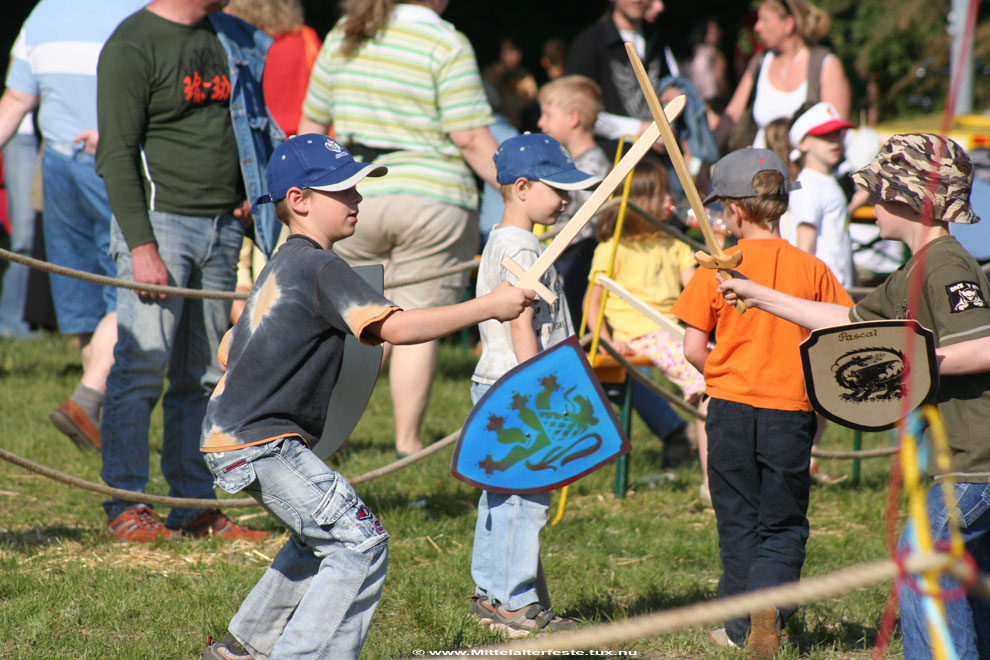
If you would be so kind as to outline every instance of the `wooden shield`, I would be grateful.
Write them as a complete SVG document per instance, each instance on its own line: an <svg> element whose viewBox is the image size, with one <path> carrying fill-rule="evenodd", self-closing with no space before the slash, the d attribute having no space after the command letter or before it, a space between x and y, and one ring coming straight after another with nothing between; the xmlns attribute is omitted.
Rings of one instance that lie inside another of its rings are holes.
<svg viewBox="0 0 990 660"><path fill-rule="evenodd" d="M475 405L462 429L452 460L451 471L456 478L479 488L502 493L536 493L560 488L592 472L629 451L630 446L577 338L571 337L515 367L500 378Z"/></svg>
<svg viewBox="0 0 990 660"><path fill-rule="evenodd" d="M801 356L808 396L814 409L827 418L845 426L864 431L878 431L892 428L907 414L930 399L937 388L937 367L935 359L933 333L912 320L884 320L824 328L814 331L800 346Z"/></svg>
<svg viewBox="0 0 990 660"><path fill-rule="evenodd" d="M378 377L383 351L382 345L370 346L361 342L355 336L347 335L345 339L343 359L338 379L330 398L325 426L320 439L313 448L314 453L323 460L329 458L347 439L364 413ZM383 265L368 265L353 267L354 271L380 294L383 290Z"/></svg>

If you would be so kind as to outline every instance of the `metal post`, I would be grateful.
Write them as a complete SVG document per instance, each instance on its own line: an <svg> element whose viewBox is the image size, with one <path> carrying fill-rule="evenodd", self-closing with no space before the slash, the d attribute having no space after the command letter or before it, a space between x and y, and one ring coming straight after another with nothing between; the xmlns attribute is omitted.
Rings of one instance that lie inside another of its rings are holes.
<svg viewBox="0 0 990 660"><path fill-rule="evenodd" d="M961 54L960 49L967 26L967 18L971 2L978 4L979 0L951 0L950 26L952 37L951 54L951 76L950 80L954 80L958 70L962 67L962 76L955 104L955 115L971 114L973 110L973 98L974 76L972 39L969 40L969 48Z"/></svg>
<svg viewBox="0 0 990 660"><path fill-rule="evenodd" d="M632 403L632 385L631 378L626 374L625 381L621 384L622 390L622 400L620 416L620 421L627 438L631 437ZM628 453L617 459L613 493L616 498L624 498L628 487Z"/></svg>
<svg viewBox="0 0 990 660"><path fill-rule="evenodd" d="M861 466L861 460L857 458L853 460L851 483L854 486L858 486L860 482ZM862 449L862 433L859 429L854 432L854 442L853 447L854 451L858 451Z"/></svg>

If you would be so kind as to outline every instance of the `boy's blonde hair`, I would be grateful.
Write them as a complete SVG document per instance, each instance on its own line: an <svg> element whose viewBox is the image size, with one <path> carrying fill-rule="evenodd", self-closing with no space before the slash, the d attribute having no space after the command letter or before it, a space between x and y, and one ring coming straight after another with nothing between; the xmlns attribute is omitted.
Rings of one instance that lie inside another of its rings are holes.
<svg viewBox="0 0 990 660"><path fill-rule="evenodd" d="M777 227L780 216L788 209L788 194L781 191L785 183L780 172L773 170L765 170L756 173L752 179L752 187L759 195L750 197L740 198L718 197L719 202L726 208L730 203L735 203L743 213L745 220L771 231Z"/></svg>
<svg viewBox="0 0 990 660"><path fill-rule="evenodd" d="M292 216L292 212L288 205L286 197L274 203L275 205L275 213L278 220L287 226L289 225L289 221ZM303 200L307 199L312 195L312 190L308 188L302 188L301 191Z"/></svg>
<svg viewBox="0 0 990 660"><path fill-rule="evenodd" d="M538 95L538 103L556 107L568 112L572 110L577 111L582 128L590 131L593 127L598 114L602 111L602 94L601 87L594 81L586 76L578 75L566 75L544 84L540 89Z"/></svg>

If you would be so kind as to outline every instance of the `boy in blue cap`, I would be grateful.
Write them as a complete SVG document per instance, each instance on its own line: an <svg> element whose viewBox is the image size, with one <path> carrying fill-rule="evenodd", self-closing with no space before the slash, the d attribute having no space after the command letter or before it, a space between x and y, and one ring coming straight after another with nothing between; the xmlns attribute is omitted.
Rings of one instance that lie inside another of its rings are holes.
<svg viewBox="0 0 990 660"><path fill-rule="evenodd" d="M347 149L328 137L310 133L290 139L276 149L266 170L268 193L256 203L275 203L276 214L292 233L260 273L238 324L223 337L219 358L226 371L213 394L204 420L201 450L218 486L231 494L245 490L292 534L229 624L229 635L209 647L202 658L358 658L379 600L387 568L387 532L349 484L310 450L324 429L328 402L340 370L346 333L368 343L409 344L430 341L491 318L509 322L533 304L535 292L506 285L462 304L408 311L400 309L370 287L329 248L354 232L361 197L355 186L366 176L384 176L386 167L354 161Z"/></svg>
<svg viewBox="0 0 990 660"><path fill-rule="evenodd" d="M477 588L471 612L483 623L517 638L541 630L560 630L573 627L573 622L556 616L546 603L541 603L536 588L539 559L539 533L545 524L551 493L516 495L483 491L479 501L471 570ZM517 280L500 263L508 256L523 269L529 269L544 250L539 240L532 232L534 224L553 225L569 201L568 191L586 189L601 179L577 169L561 143L547 135L527 133L504 141L494 155L497 178L506 207L500 223L492 229L479 263L476 295L480 297ZM554 267L549 268L540 281L558 296L553 306L541 300L510 322L486 321L480 324L482 352L472 378L471 398L475 404L500 377L516 365L570 336L574 332L563 289Z"/></svg>

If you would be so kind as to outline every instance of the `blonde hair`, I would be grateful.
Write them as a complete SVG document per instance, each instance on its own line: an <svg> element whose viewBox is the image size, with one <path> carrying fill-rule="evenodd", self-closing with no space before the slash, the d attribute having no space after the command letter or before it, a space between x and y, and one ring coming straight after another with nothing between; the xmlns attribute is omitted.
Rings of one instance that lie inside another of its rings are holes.
<svg viewBox="0 0 990 660"><path fill-rule="evenodd" d="M668 193L669 175L666 168L656 159L649 158L641 161L635 167L630 188L629 200L646 211L651 212L661 220L665 219L659 206L663 201L664 195ZM640 214L631 208L627 208L620 241L633 240L656 233L662 231ZM619 206L613 206L604 212L596 222L596 238L601 242L607 241L613 237L618 217Z"/></svg>
<svg viewBox="0 0 990 660"><path fill-rule="evenodd" d="M773 230L777 226L780 216L788 209L788 194L779 192L784 183L782 174L775 170L764 170L756 173L751 180L752 187L759 195L742 198L719 198L720 203L725 207L732 203L736 203L745 216L745 220L769 230Z"/></svg>
<svg viewBox="0 0 990 660"><path fill-rule="evenodd" d="M277 220L288 226L289 225L289 221L293 215L292 211L288 205L286 197L274 203ZM308 188L301 188L302 199L308 199L312 194L312 190Z"/></svg>
<svg viewBox="0 0 990 660"><path fill-rule="evenodd" d="M271 36L297 31L304 25L304 15L301 0L230 0L226 11L231 14L246 21Z"/></svg>
<svg viewBox="0 0 990 660"><path fill-rule="evenodd" d="M602 110L602 94L601 87L593 80L585 76L575 74L562 76L543 85L540 89L537 97L539 103L556 107L568 112L576 109L583 129L591 130L598 115Z"/></svg>
<svg viewBox="0 0 990 660"><path fill-rule="evenodd" d="M820 8L812 4L807 0L763 0L761 4L766 6L783 18L789 15L795 19L796 31L807 43L812 44L819 42L828 32L831 26L831 18L829 14Z"/></svg>

